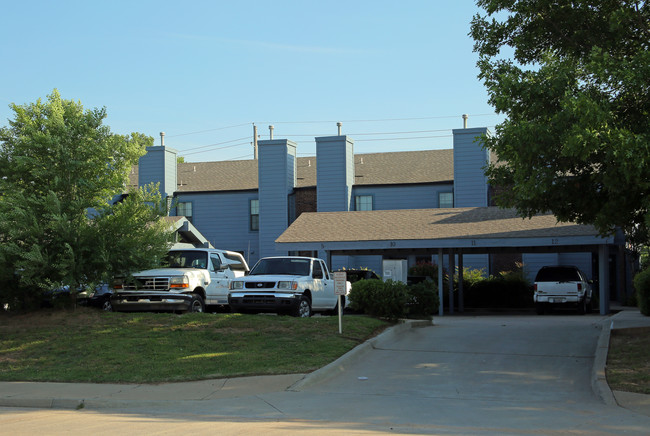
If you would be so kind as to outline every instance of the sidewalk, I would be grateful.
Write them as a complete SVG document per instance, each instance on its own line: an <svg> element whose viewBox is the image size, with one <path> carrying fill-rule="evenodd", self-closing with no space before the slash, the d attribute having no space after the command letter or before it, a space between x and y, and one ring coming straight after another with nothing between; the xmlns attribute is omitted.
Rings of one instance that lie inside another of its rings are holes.
<svg viewBox="0 0 650 436"><path fill-rule="evenodd" d="M0 382L0 407L23 407L69 409L94 409L142 407L154 408L159 405L202 403L212 400L251 397L262 394L286 391L300 391L301 387L327 378L351 361L362 358L378 341L395 339L406 329L430 323L410 321L388 329L378 336L355 348L334 362L310 374L298 374L217 379L190 382L155 384L120 384ZM650 318L641 315L638 309L616 308L619 312L605 320L601 330L592 371L592 388L606 404L625 408L650 417L650 396L617 391L612 392L605 379L605 369L611 329L650 327Z"/></svg>

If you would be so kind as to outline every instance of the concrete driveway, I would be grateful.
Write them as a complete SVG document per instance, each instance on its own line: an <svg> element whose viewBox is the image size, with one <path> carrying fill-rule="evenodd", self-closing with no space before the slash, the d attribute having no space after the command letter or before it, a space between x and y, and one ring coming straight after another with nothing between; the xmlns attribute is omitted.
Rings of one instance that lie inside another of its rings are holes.
<svg viewBox="0 0 650 436"><path fill-rule="evenodd" d="M650 435L650 417L607 402L592 387L594 364L602 327L610 328L611 318L599 315L580 316L560 313L555 315L460 316L436 317L433 326L398 329L383 335L323 369L304 377L232 379L240 386L228 392L228 382L215 380L150 386L136 385L95 385L101 393L94 395L89 391L93 386L54 384L39 387L64 398L66 386L86 402L84 409L78 412L63 411L43 421L61 420L69 424L92 416L88 429L95 428L105 421L125 422L166 423L164 432L172 432L177 424L182 431L204 433L206 419L217 424L222 434L242 434L252 431L290 431L297 428L304 434L425 434L500 435L505 434ZM26 389L26 385L0 384L6 398L7 389ZM10 423L4 410L0 415L0 426ZM24 419L39 412L26 411ZM36 393L40 384L32 385ZM83 431L84 424L74 427ZM22 395L15 391L16 400Z"/></svg>

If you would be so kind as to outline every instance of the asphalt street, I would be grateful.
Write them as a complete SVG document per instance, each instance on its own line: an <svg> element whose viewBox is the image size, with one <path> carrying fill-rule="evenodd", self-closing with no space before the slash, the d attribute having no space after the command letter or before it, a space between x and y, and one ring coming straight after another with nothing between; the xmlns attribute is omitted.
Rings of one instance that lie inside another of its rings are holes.
<svg viewBox="0 0 650 436"><path fill-rule="evenodd" d="M650 414L641 409L621 407L607 387L602 385L603 339L616 322L629 319L619 316L558 314L548 316L522 315L445 316L434 318L433 325L394 329L367 343L327 367L308 375L252 378L157 385L153 386L133 385L0 384L5 406L13 398L13 406L50 398L53 402L50 409L0 408L0 432L7 434L113 434L117 433L148 434L195 433L246 434L263 432L267 434L337 434L560 435L650 435ZM630 320L650 325L637 311ZM57 410L57 405L68 405L67 410ZM74 411L73 404L80 404L84 407ZM101 389L93 394L93 385Z"/></svg>

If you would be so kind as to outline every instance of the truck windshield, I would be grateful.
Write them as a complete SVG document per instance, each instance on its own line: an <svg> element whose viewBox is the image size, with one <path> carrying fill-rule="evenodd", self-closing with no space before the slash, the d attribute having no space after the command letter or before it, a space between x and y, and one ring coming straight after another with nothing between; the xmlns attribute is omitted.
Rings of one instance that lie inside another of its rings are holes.
<svg viewBox="0 0 650 436"><path fill-rule="evenodd" d="M266 258L264 259L260 259L256 265L254 266L249 275L265 275L269 274L290 275L310 276L310 265L311 261L308 259L274 258Z"/></svg>
<svg viewBox="0 0 650 436"><path fill-rule="evenodd" d="M197 268L206 269L208 264L206 252L198 251L186 251L180 250L178 251L169 251L167 259L169 267L174 268Z"/></svg>

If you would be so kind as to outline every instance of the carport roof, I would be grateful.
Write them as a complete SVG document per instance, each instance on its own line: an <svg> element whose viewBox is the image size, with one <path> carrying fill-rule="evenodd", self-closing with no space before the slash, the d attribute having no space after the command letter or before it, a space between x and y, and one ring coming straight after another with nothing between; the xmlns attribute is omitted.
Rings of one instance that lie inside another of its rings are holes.
<svg viewBox="0 0 650 436"><path fill-rule="evenodd" d="M552 246L556 250L561 246L591 245L594 249L596 245L613 243L613 238L602 238L593 226L570 223L559 223L553 214L538 215L529 219L519 217L515 210L492 207L454 208L303 213L276 241L281 249L290 251L313 250L351 251L401 249L466 248L473 251L502 247L533 247Z"/></svg>

